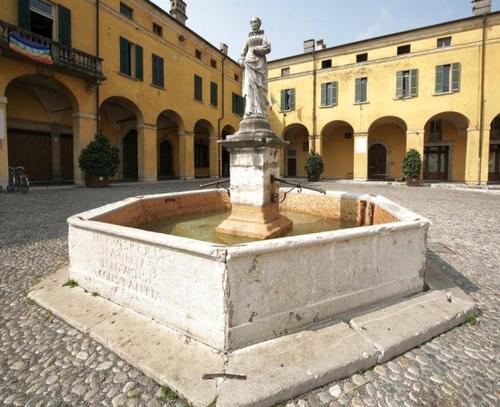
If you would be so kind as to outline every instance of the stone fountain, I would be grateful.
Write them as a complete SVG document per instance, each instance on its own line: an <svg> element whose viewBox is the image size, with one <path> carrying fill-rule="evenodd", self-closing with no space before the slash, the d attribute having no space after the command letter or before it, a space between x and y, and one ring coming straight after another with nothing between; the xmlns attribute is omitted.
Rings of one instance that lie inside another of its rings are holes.
<svg viewBox="0 0 500 407"><path fill-rule="evenodd" d="M271 132L267 118L267 69L264 57L271 49L257 18L252 20L252 30L243 52L245 115L238 132L224 142L231 154L231 193L216 189L134 197L69 217L69 264L33 288L29 296L39 304L98 341L160 383L167 385L197 406L268 406L388 360L463 322L475 309L474 302L426 262L428 220L382 197L329 191L324 196L312 191L296 192L280 191L275 179L279 173L279 153L285 142ZM189 237L178 233L177 226L188 223ZM225 219L209 227L207 221L216 216ZM228 243L219 236L241 239ZM209 228L209 238L202 238Z"/></svg>

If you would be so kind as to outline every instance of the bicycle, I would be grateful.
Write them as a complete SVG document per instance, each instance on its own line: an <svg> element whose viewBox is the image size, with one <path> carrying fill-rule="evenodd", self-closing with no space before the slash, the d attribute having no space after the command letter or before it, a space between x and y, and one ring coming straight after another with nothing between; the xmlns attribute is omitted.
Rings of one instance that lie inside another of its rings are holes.
<svg viewBox="0 0 500 407"><path fill-rule="evenodd" d="M9 176L7 188L7 192L13 192L17 190L25 194L29 191L29 181L28 177L24 174L24 167L9 167Z"/></svg>

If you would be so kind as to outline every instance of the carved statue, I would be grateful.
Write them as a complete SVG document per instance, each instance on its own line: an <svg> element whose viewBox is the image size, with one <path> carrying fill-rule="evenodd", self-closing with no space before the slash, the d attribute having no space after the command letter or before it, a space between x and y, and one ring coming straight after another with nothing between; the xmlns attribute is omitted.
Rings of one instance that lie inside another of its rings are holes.
<svg viewBox="0 0 500 407"><path fill-rule="evenodd" d="M243 91L243 96L245 100L245 107L244 118L254 117L267 119L268 115L268 104L267 100L268 82L268 70L266 57L271 51L271 45L267 39L263 30L260 29L262 23L259 17L253 17L250 22L253 31L249 33L249 37L246 42L239 61L240 65L244 70Z"/></svg>

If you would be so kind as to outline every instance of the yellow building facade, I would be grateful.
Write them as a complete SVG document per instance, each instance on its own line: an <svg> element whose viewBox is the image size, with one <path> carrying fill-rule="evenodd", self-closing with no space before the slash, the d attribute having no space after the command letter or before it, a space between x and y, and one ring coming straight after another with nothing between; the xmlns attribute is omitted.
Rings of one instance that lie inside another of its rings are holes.
<svg viewBox="0 0 500 407"><path fill-rule="evenodd" d="M72 181L81 185L84 176L78 166L78 158L82 149L101 131L120 149L121 164L115 180L152 181L171 178L191 179L195 177L228 175L228 155L219 148L217 140L237 129L240 119L241 70L236 62L227 57L227 50L216 48L185 26L185 2L176 0L174 17L147 0L3 0L0 10L0 184L6 184L9 166L24 166L29 177L36 181Z"/></svg>
<svg viewBox="0 0 500 407"><path fill-rule="evenodd" d="M365 180L373 179L402 180L402 160L406 151L413 148L419 151L423 160L422 179L432 181L447 181L483 184L500 180L500 19L500 13L496 12L331 48L314 47L315 41L306 42L303 54L272 61L269 66L269 99L272 104L271 122L274 130L290 142L283 155L282 172L285 176L305 176L304 161L308 151L314 150L323 156L325 163L323 178Z"/></svg>

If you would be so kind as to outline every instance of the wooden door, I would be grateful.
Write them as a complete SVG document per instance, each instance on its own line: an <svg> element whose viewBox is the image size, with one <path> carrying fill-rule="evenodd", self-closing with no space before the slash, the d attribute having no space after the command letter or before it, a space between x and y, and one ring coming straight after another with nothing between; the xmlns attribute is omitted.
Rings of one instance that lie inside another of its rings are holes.
<svg viewBox="0 0 500 407"><path fill-rule="evenodd" d="M122 143L123 153L123 180L134 181L138 180L138 153L137 134L137 130L131 130L123 139Z"/></svg>
<svg viewBox="0 0 500 407"><path fill-rule="evenodd" d="M488 180L491 182L496 182L500 181L500 144L490 144L489 163L489 169Z"/></svg>
<svg viewBox="0 0 500 407"><path fill-rule="evenodd" d="M449 150L449 146L426 146L424 149L424 168L423 170L424 180L443 181L448 180Z"/></svg>
<svg viewBox="0 0 500 407"><path fill-rule="evenodd" d="M61 171L61 176L64 181L74 181L74 172L73 149L73 135L69 134L60 134L60 149Z"/></svg>
<svg viewBox="0 0 500 407"><path fill-rule="evenodd" d="M51 179L52 175L52 146L50 133L20 130L12 129L8 129L8 150L9 166L15 167L20 166L25 167L25 172L32 181L47 181Z"/></svg>
<svg viewBox="0 0 500 407"><path fill-rule="evenodd" d="M386 179L388 175L387 172L387 151L385 147L381 144L375 144L370 147L368 154L368 178L377 180L378 179Z"/></svg>

